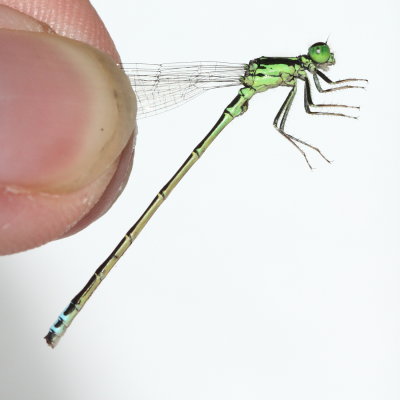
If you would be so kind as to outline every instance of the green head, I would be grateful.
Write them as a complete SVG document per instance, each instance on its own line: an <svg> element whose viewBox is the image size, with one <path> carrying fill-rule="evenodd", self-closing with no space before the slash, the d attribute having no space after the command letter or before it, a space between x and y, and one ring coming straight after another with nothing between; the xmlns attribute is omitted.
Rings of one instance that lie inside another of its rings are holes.
<svg viewBox="0 0 400 400"><path fill-rule="evenodd" d="M312 45L308 50L308 56L313 62L317 68L325 68L336 63L335 62L334 54L330 50L329 46L323 42L319 42Z"/></svg>

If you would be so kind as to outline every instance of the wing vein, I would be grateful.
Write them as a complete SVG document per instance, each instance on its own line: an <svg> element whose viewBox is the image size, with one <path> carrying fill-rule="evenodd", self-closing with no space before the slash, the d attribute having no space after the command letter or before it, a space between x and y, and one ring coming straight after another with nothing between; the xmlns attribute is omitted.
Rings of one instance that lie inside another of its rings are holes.
<svg viewBox="0 0 400 400"><path fill-rule="evenodd" d="M130 64L120 64L127 75L136 94L138 103L138 118L142 118L161 113L181 105L194 98L202 93L211 89L240 85L245 71L246 64L215 62L183 62L179 63L149 64L140 63Z"/></svg>

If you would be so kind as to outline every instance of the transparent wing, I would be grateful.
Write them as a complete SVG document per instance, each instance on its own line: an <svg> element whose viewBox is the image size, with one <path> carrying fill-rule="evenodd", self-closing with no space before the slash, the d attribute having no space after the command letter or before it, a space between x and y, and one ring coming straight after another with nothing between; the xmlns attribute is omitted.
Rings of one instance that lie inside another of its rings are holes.
<svg viewBox="0 0 400 400"><path fill-rule="evenodd" d="M192 62L186 63L142 64L143 63L127 64L120 64L130 79L133 88L136 94L138 103L138 117L141 118L157 114L176 107L192 99L207 90L221 87L236 86L241 84L240 78L244 75L246 64L238 64L218 62Z"/></svg>

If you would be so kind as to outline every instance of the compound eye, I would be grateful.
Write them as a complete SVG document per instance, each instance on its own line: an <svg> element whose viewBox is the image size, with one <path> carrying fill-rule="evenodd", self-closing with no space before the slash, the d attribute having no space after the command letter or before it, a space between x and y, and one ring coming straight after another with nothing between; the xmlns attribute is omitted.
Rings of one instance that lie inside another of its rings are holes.
<svg viewBox="0 0 400 400"><path fill-rule="evenodd" d="M331 54L329 47L326 43L320 42L313 44L310 48L309 47L308 54L312 61L313 61L318 64L322 64L328 62L329 58L330 58Z"/></svg>

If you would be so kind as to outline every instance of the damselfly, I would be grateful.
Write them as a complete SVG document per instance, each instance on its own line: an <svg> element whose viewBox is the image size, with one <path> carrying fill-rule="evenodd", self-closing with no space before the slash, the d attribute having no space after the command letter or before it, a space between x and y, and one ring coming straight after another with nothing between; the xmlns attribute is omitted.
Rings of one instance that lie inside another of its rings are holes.
<svg viewBox="0 0 400 400"><path fill-rule="evenodd" d="M332 82L322 71L335 64L334 55L326 43L318 42L310 47L307 54L296 57L261 57L253 60L246 64L237 64L214 62L158 64L127 64L121 65L129 77L137 96L139 116L151 115L172 108L193 98L206 90L229 86L242 86L237 95L225 109L216 124L196 147L178 170L159 192L142 215L107 258L98 268L83 289L76 295L51 328L45 338L50 347L55 347L61 337L92 294L132 243L159 207L183 177L201 156L222 130L234 119L247 111L249 101L255 94L281 86L290 88L289 93L279 110L273 122L274 126L279 133L300 151L310 168L310 164L302 146L313 149L329 162L319 149L285 132L285 124L297 90L297 79L304 81L304 106L307 114L330 115L353 118L357 117L339 112L321 111L327 107L336 108L359 109L359 107L334 104L313 104L309 76L312 76L315 86L319 92L323 93L352 88L365 88L364 86L347 84L351 82L368 82L364 79L349 78ZM320 78L331 86L327 89L323 89L320 83Z"/></svg>

